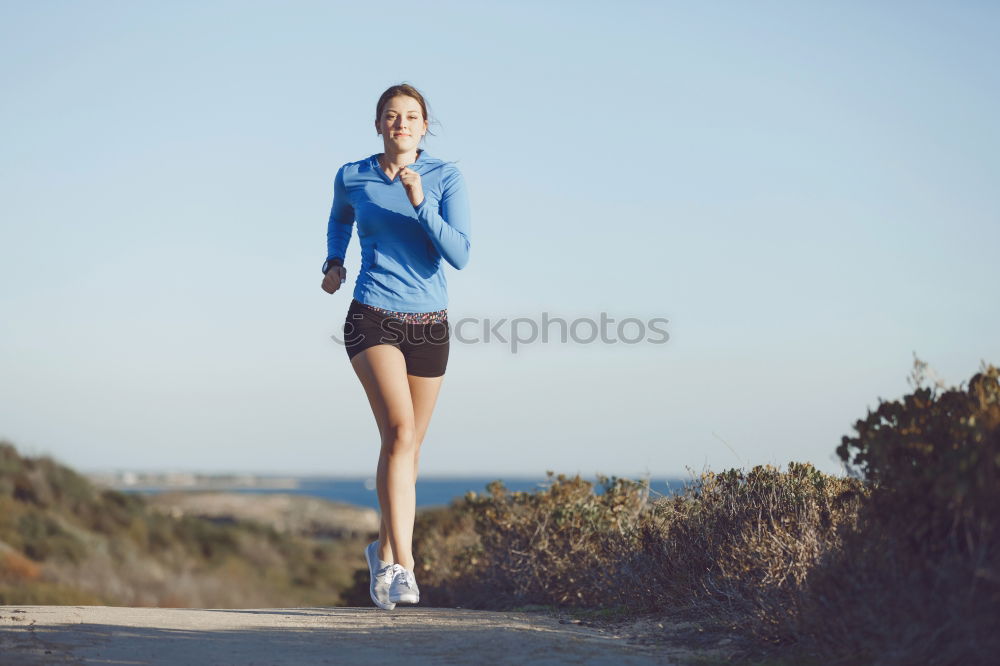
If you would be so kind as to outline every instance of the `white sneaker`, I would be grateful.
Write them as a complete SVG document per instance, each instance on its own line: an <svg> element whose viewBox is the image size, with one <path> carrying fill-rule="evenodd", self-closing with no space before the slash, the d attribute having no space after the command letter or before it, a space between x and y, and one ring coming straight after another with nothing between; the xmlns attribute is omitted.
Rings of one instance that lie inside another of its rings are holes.
<svg viewBox="0 0 1000 666"><path fill-rule="evenodd" d="M391 603L411 603L415 604L419 602L419 591L413 571L405 568L401 565L395 562L392 566L391 582L389 588L388 598Z"/></svg>
<svg viewBox="0 0 1000 666"><path fill-rule="evenodd" d="M370 595L374 603L379 607L385 610L391 610L395 607L395 603L389 600L389 590L391 581L395 572L395 564L389 564L379 569L378 546L378 539L366 546L365 554L370 573Z"/></svg>

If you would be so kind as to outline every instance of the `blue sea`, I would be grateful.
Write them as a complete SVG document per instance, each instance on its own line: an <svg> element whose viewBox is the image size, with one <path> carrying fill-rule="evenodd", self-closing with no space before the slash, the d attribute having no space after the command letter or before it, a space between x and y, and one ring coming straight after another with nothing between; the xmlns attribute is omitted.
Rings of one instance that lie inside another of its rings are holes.
<svg viewBox="0 0 1000 666"><path fill-rule="evenodd" d="M416 503L418 508L447 505L454 499L464 496L466 492L472 491L478 494L487 494L486 485L499 478L509 492L520 491L532 492L546 487L550 481L544 479L492 477L429 477L419 476L416 483ZM238 488L224 489L228 492L263 493L284 493L306 495L378 509L378 499L373 478L360 477L354 478L329 478L299 477L295 488ZM651 499L676 493L683 488L684 480L679 478L666 479L650 479ZM159 492L167 488L131 488L131 492ZM604 490L595 478L586 478L592 483L598 495Z"/></svg>

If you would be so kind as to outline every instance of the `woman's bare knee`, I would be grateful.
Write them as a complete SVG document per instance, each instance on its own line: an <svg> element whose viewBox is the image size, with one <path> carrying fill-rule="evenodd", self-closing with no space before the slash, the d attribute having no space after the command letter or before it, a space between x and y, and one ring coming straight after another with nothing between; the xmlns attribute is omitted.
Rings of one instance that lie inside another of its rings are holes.
<svg viewBox="0 0 1000 666"><path fill-rule="evenodd" d="M400 455L398 454L414 455L416 451L415 430L414 425L403 423L391 424L386 427L383 436L382 444L383 450L391 456Z"/></svg>

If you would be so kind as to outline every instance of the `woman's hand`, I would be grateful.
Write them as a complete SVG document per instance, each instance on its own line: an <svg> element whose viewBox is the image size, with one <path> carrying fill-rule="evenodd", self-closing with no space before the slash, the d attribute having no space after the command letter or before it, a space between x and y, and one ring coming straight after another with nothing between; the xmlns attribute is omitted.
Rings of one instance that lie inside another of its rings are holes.
<svg viewBox="0 0 1000 666"><path fill-rule="evenodd" d="M335 293L346 280L346 269L340 265L335 265L330 267L324 278L321 286L323 290L331 294Z"/></svg>
<svg viewBox="0 0 1000 666"><path fill-rule="evenodd" d="M419 174L405 166L399 172L400 179L403 184L410 202L415 208L421 204L424 198L421 178Z"/></svg>

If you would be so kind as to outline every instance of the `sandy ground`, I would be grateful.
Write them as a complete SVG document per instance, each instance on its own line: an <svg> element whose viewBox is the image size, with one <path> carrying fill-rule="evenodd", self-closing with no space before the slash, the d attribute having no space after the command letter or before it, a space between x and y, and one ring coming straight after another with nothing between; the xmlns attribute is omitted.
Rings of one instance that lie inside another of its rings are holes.
<svg viewBox="0 0 1000 666"><path fill-rule="evenodd" d="M653 621L653 627L635 625L599 626L538 612L502 612L400 605L390 612L371 607L256 609L195 609L89 606L0 606L0 665L68 664L189 665L201 664L294 665L367 663L434 664L657 664L726 663L721 648L696 650L671 644L669 628Z"/></svg>
<svg viewBox="0 0 1000 666"><path fill-rule="evenodd" d="M289 532L306 536L326 538L362 538L379 531L379 515L374 509L309 496L280 493L261 494L228 492L184 492L153 493L145 498L150 507L177 517L187 514L215 519L249 520L267 525L280 532Z"/></svg>

